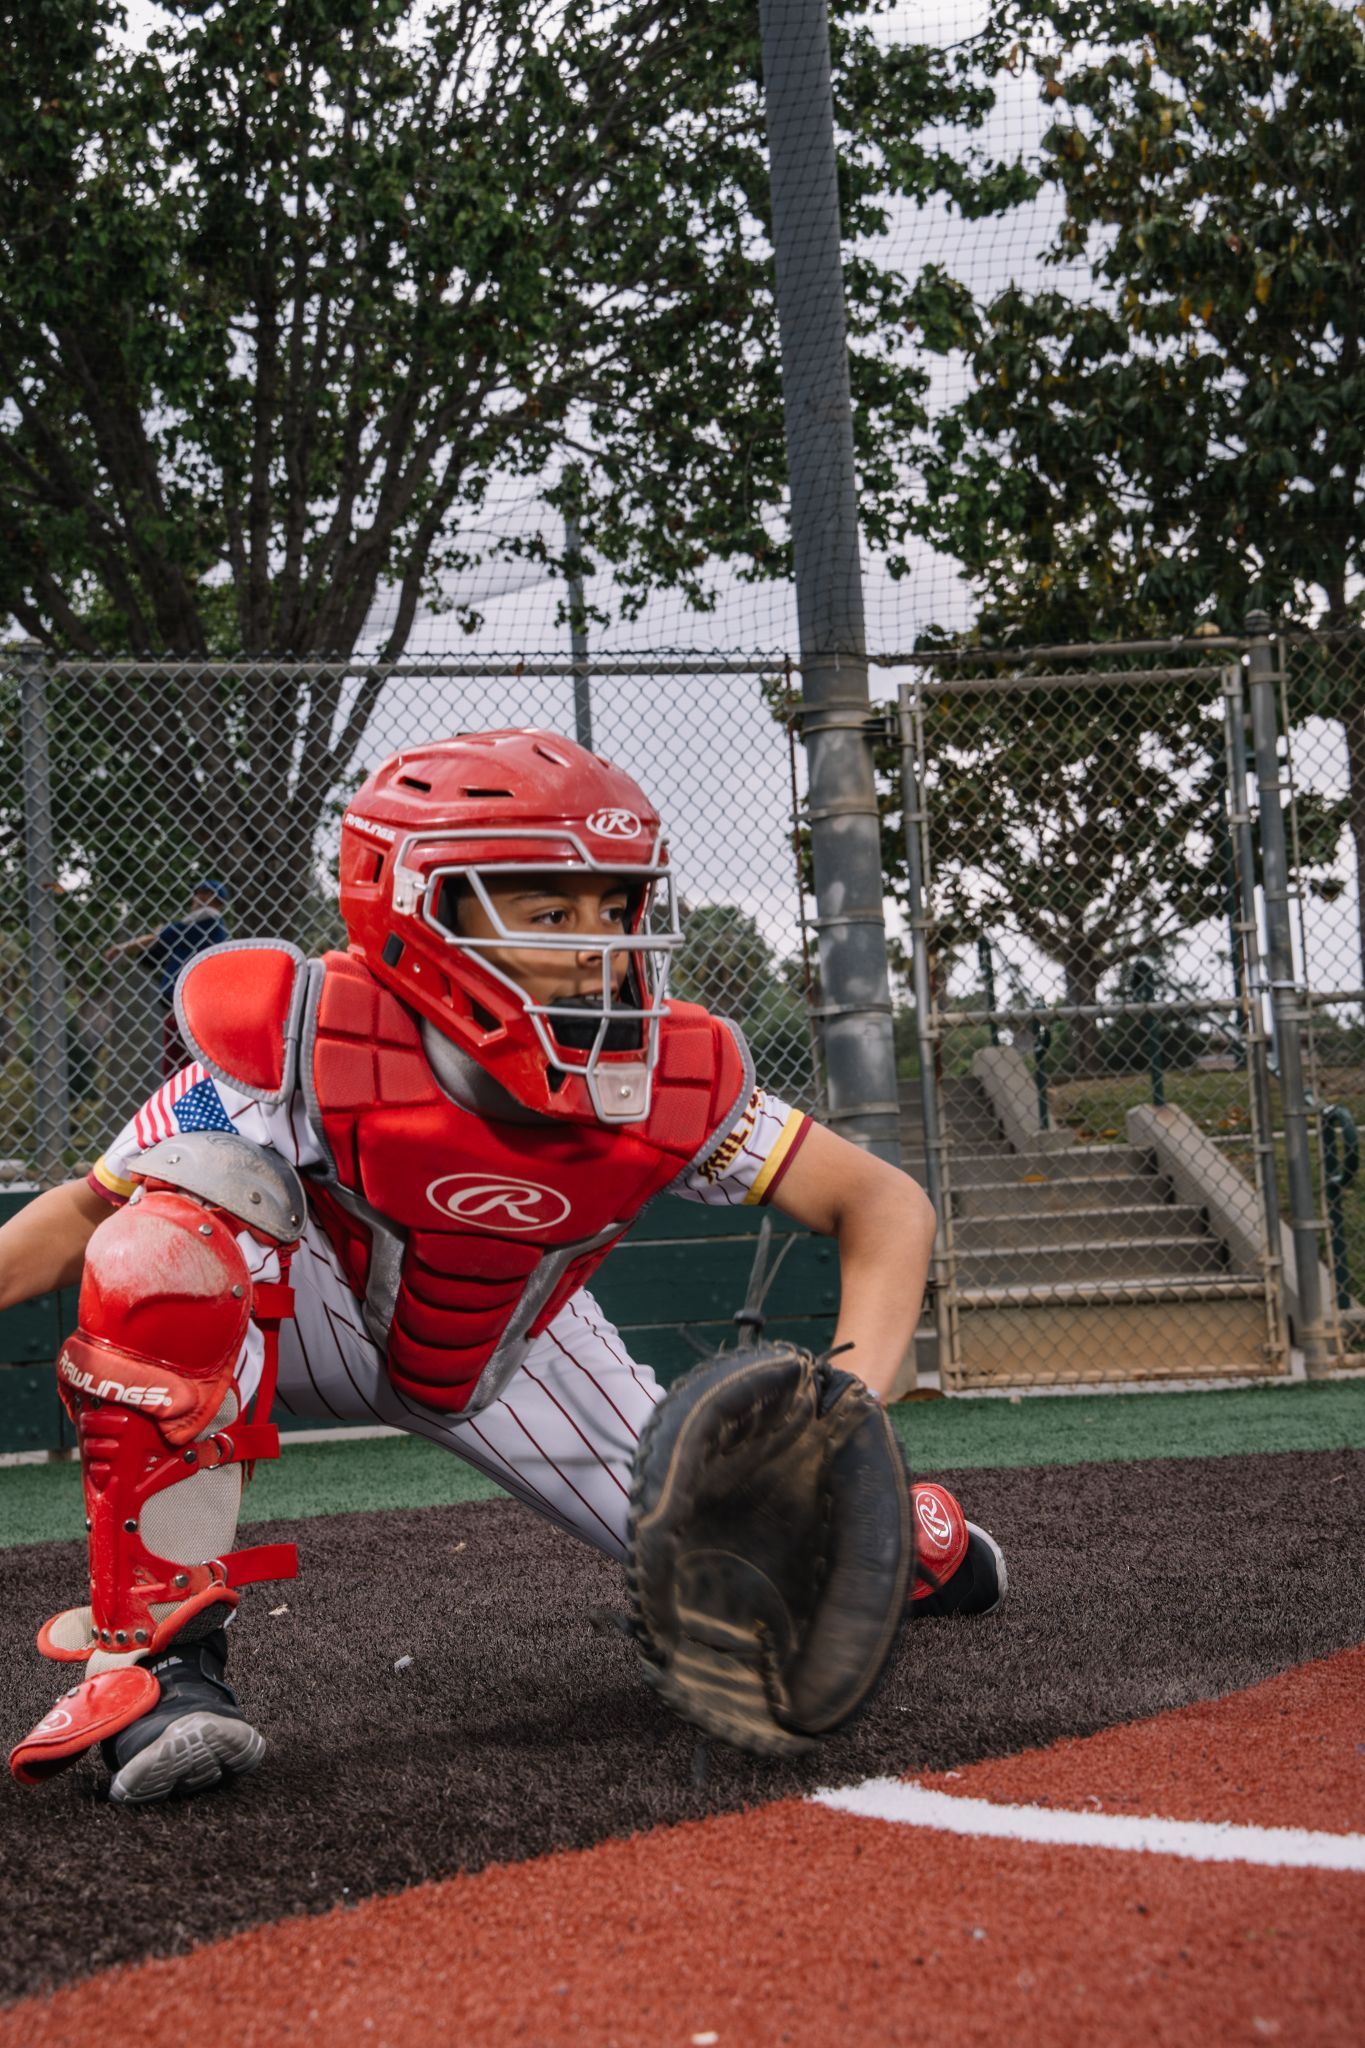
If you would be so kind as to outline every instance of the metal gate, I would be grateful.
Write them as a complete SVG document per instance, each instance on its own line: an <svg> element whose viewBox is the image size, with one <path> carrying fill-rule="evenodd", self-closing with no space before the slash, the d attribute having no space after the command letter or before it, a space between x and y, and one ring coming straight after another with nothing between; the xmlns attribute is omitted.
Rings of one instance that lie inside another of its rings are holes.
<svg viewBox="0 0 1365 2048"><path fill-rule="evenodd" d="M921 1107L907 1127L907 1164L921 1171L941 1217L932 1286L940 1375L946 1389L1282 1376L1290 1367L1287 1309L1300 1345L1321 1344L1320 1303L1299 1296L1290 1236L1307 1222L1317 1276L1311 1193L1298 1184L1285 1233L1277 1190L1285 1127L1300 1118L1288 1158L1291 1175L1307 1156L1293 974L1284 964L1290 905L1284 845L1254 793L1274 767L1273 690L1252 685L1240 642L1202 641L1045 650L1011 657L966 650L920 659L918 678L900 689L901 770Z"/></svg>
<svg viewBox="0 0 1365 2048"><path fill-rule="evenodd" d="M1319 1234L1324 1347L1328 1370L1365 1369L1365 1190L1360 1179L1360 1130L1365 1122L1365 636L1354 626L1278 636L1265 642L1258 656L1274 692L1282 737L1278 792L1285 813L1295 986L1299 995L1311 1202Z"/></svg>

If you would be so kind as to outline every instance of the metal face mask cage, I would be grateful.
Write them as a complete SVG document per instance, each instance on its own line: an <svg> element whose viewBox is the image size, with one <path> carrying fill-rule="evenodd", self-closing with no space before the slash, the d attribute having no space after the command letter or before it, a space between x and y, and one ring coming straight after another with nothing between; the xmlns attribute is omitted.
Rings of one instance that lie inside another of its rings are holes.
<svg viewBox="0 0 1365 2048"><path fill-rule="evenodd" d="M648 861L610 864L593 858L570 828L484 827L409 834L397 850L393 879L393 908L398 914L416 915L444 944L476 958L479 966L518 997L550 1067L584 1079L595 1115L604 1122L634 1122L648 1114L662 1022L668 1012L667 991L672 955L683 941L675 878L664 857L663 833L657 835ZM549 874L559 872L618 878L643 892L633 928L605 937L508 928L489 895L483 875ZM552 1007L534 1001L517 980L484 955L505 946L560 952L596 952L601 960L600 1007L560 1000ZM425 844L446 848L461 842L544 842L561 856L538 861L447 863L420 872L407 864L415 850ZM449 879L466 880L493 928L493 936L476 938L453 929L437 914L443 885ZM630 976L642 1000L639 1007L618 1003L612 988L611 961L622 952L631 956ZM640 1057L627 1060L607 1047L612 1026L625 1022L640 1026ZM583 1022L593 1027L593 1043L584 1049L564 1045L554 1033L554 1020ZM663 917L663 928L643 929L649 919ZM561 858L565 847L572 849L573 860Z"/></svg>

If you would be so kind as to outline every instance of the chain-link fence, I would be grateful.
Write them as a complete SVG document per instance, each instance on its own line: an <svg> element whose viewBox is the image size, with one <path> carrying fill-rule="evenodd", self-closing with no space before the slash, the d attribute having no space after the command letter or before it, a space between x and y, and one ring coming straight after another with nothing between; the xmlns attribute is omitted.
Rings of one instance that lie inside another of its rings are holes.
<svg viewBox="0 0 1365 2048"><path fill-rule="evenodd" d="M905 1115L907 1158L920 1164L943 1218L934 1288L939 1366L950 1387L1282 1373L1292 1338L1315 1371L1350 1358L1365 1275L1365 1212L1353 1180L1365 1073L1359 876L1361 761L1357 640L1306 637L1062 648L1004 656L964 650L923 657L900 697L907 906L912 930L920 1097Z"/></svg>
<svg viewBox="0 0 1365 2048"><path fill-rule="evenodd" d="M1365 633L1353 628L1282 637L1274 644L1292 892L1294 958L1303 1001L1304 1085L1311 1149L1315 1210L1323 1247L1324 1316L1330 1356L1358 1365L1365 1364L1365 1189L1359 1181L1360 1130L1365 1127L1365 713Z"/></svg>
<svg viewBox="0 0 1365 2048"><path fill-rule="evenodd" d="M282 935L311 952L345 942L335 905L338 824L348 796L378 759L408 742L457 731L532 724L584 734L646 787L667 822L685 910L687 941L674 967L673 988L741 1024L767 1086L806 1107L819 1103L794 825L800 763L761 686L781 661L721 656L591 667L552 657L365 667L313 663L229 664L50 662L31 650L12 658L3 673L8 779L1 796L4 998L0 1011L0 1161L10 1182L50 1184L95 1157L162 1077L184 1060L169 1004L176 974L195 949L225 937Z"/></svg>
<svg viewBox="0 0 1365 2048"><path fill-rule="evenodd" d="M966 648L917 657L899 699L904 837L889 836L888 891L907 908L915 1003L901 1014L904 1163L931 1187L944 1221L920 1360L951 1388L1283 1373L1296 1344L1325 1369L1364 1352L1365 1206L1356 1173L1365 1088L1360 869L1365 768L1359 634L981 653ZM390 665L51 662L27 650L4 669L8 780L4 789L0 1169L13 1185L50 1184L93 1158L182 1052L168 1024L170 986L189 949L224 935L282 934L311 951L341 942L333 869L340 811L365 771L387 751L434 733L529 722L583 733L645 784L668 820L688 917L675 987L742 1023L769 1086L819 1109L818 1013L799 863L805 765L781 714L798 700L780 656L574 662L553 656ZM1299 1245L1316 1247L1317 1288L1303 1298Z"/></svg>

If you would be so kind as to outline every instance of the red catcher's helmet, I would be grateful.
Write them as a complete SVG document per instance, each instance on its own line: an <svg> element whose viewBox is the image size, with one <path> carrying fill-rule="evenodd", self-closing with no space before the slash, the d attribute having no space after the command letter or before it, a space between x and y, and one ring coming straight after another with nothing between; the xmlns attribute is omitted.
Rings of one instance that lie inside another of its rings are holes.
<svg viewBox="0 0 1365 2048"><path fill-rule="evenodd" d="M660 818L639 787L622 771L568 739L533 728L461 735L405 750L386 761L359 790L342 820L339 901L352 946L377 978L475 1060L521 1104L544 1114L576 1121L634 1122L648 1115L672 954L682 939ZM499 919L485 884L518 873L549 871L616 877L630 890L629 936L512 932ZM601 996L539 1005L487 956L507 944L602 955ZM476 895L499 937L476 939L458 931L458 897ZM612 955L629 953L629 970L620 996L613 991Z"/></svg>

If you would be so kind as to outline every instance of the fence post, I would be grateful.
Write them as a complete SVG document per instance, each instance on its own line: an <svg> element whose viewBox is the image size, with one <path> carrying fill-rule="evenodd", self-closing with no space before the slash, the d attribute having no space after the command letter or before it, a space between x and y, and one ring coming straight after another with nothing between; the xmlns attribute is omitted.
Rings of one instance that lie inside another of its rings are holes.
<svg viewBox="0 0 1365 2048"><path fill-rule="evenodd" d="M994 1015L996 1008L996 988L992 948L989 938L982 934L977 941L978 963L988 1011L992 1013L988 1027L990 1043L994 1048L1000 1045L999 1028Z"/></svg>
<svg viewBox="0 0 1365 2048"><path fill-rule="evenodd" d="M1165 1069L1164 1036L1160 1016L1156 1007L1156 975L1153 963L1139 957L1133 964L1130 982L1134 1002L1153 1006L1146 1011L1143 1019L1145 1044L1151 1088L1151 1099L1154 1107L1165 1107Z"/></svg>
<svg viewBox="0 0 1365 2048"><path fill-rule="evenodd" d="M46 669L41 645L25 641L16 650L20 680L24 797L26 888L29 932L28 965L34 1114L33 1130L36 1176L41 1186L51 1186L65 1177L70 1134L65 987L57 935L57 876L52 820Z"/></svg>
<svg viewBox="0 0 1365 2048"><path fill-rule="evenodd" d="M952 1230L945 1186L943 1132L939 1112L938 1040L934 1022L929 952L932 923L928 908L925 866L925 792L918 759L917 709L911 685L902 684L899 691L902 802L907 871L908 916L911 942L911 966L920 1071L920 1087L925 1143L925 1186L938 1220L931 1265L932 1305L938 1342L938 1367L942 1376L958 1365L951 1297L953 1285Z"/></svg>
<svg viewBox="0 0 1365 2048"><path fill-rule="evenodd" d="M830 1122L846 1137L896 1164L899 1160L898 1108L862 592L826 0L760 0L772 220L803 697L802 733L808 756L811 845L821 971L823 1034Z"/></svg>
<svg viewBox="0 0 1365 2048"><path fill-rule="evenodd" d="M1261 955L1256 908L1256 867L1251 814L1247 794L1248 761L1241 665L1234 661L1223 673L1228 822L1236 869L1238 913L1232 934L1237 952L1235 991L1241 1000L1242 1063L1249 1075L1254 1120L1257 1173L1265 1217L1267 1258L1272 1272L1282 1274L1279 1201L1273 1138L1274 1123L1269 1092L1265 1010L1266 979Z"/></svg>
<svg viewBox="0 0 1365 2048"><path fill-rule="evenodd" d="M1329 1367L1324 1325L1307 1100L1302 1061L1300 992L1294 969L1287 846L1281 795L1274 659L1270 639L1271 618L1261 610L1247 616L1250 701L1259 807L1267 960L1283 1118L1298 1310L1296 1333L1309 1377L1321 1376Z"/></svg>
<svg viewBox="0 0 1365 2048"><path fill-rule="evenodd" d="M908 920L911 940L911 975L915 1006L926 1161L926 1188L942 1226L944 1216L942 1154L937 1078L937 1038L933 1023L929 959L931 924L927 906L923 851L924 795L916 757L915 719L910 686L901 685L899 705L903 816L907 873Z"/></svg>

